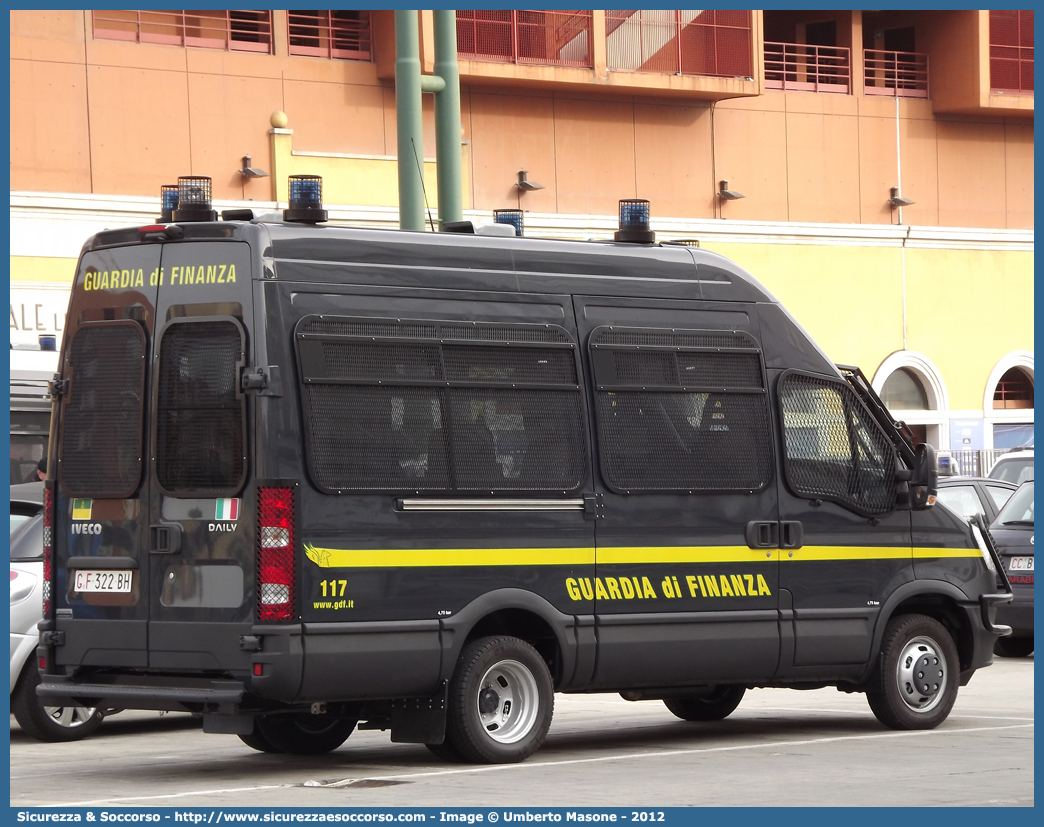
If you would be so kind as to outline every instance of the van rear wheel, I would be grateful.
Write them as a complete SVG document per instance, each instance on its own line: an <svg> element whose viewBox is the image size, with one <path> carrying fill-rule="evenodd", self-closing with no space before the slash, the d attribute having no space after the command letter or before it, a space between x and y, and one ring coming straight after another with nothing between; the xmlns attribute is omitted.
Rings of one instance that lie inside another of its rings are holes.
<svg viewBox="0 0 1044 827"><path fill-rule="evenodd" d="M960 668L957 650L950 633L936 620L928 616L915 614L893 618L886 628L882 643L880 662L867 693L867 700L875 716L888 727L899 730L933 729L946 719L956 699L959 685Z"/></svg>
<svg viewBox="0 0 1044 827"><path fill-rule="evenodd" d="M448 745L465 760L475 763L513 763L525 760L540 747L549 729L553 713L554 690L547 664L531 645L515 637L485 637L470 643L462 653L450 683L446 738Z"/></svg>
<svg viewBox="0 0 1044 827"><path fill-rule="evenodd" d="M462 763L466 761L463 755L458 751L447 740L440 744L429 743L425 744L428 750L434 755L444 761L451 763Z"/></svg>
<svg viewBox="0 0 1044 827"><path fill-rule="evenodd" d="M745 687L722 685L714 687L708 692L704 694L665 699L664 703L668 710L677 717L687 721L713 721L722 720L730 715L739 705L745 693Z"/></svg>
<svg viewBox="0 0 1044 827"><path fill-rule="evenodd" d="M238 736L242 742L251 748L260 752L273 753L279 752L271 742L261 734L260 729L257 724L257 719L255 718L253 730L250 734L239 734Z"/></svg>
<svg viewBox="0 0 1044 827"><path fill-rule="evenodd" d="M263 745L261 750L306 755L330 752L344 743L356 726L356 720L342 718L327 714L315 715L307 713L277 714L255 717L254 733L261 737L255 741L269 744L273 749L265 749ZM246 737L240 736L245 743L257 749Z"/></svg>

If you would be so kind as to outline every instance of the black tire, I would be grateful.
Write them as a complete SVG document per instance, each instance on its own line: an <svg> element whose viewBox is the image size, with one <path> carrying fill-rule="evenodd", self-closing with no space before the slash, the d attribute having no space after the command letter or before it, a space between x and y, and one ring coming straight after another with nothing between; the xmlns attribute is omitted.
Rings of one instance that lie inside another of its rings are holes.
<svg viewBox="0 0 1044 827"><path fill-rule="evenodd" d="M253 730L250 734L239 734L238 736L243 743L255 750L268 753L276 753L280 751L261 733L257 723L257 719L255 718Z"/></svg>
<svg viewBox="0 0 1044 827"><path fill-rule="evenodd" d="M880 722L893 729L902 730L933 729L944 721L953 707L959 689L960 667L957 649L950 634L936 619L923 615L902 615L891 620L885 630L878 667L870 682L867 699L871 709Z"/></svg>
<svg viewBox="0 0 1044 827"><path fill-rule="evenodd" d="M1034 638L1032 636L1015 638L1011 637L999 637L995 643L994 650L995 654L1002 657L1015 658L1022 658L1027 657L1034 652Z"/></svg>
<svg viewBox="0 0 1044 827"><path fill-rule="evenodd" d="M272 749L262 747L262 751L267 751L306 755L320 754L332 751L344 743L356 726L356 720L342 718L327 714L315 715L307 713L285 713L255 717L254 733L260 737L254 740L258 743L266 743ZM250 746L254 745L240 736Z"/></svg>
<svg viewBox="0 0 1044 827"><path fill-rule="evenodd" d="M35 739L46 742L69 742L79 740L93 733L101 725L104 715L103 710L74 706L66 707L44 706L43 701L36 694L36 688L41 681L34 657L26 664L11 696L11 710L22 730Z"/></svg>
<svg viewBox="0 0 1044 827"><path fill-rule="evenodd" d="M712 688L710 692L705 694L674 698L664 700L665 705L670 712L679 718L688 721L718 721L728 717L739 705L745 693L745 687L739 686L721 685Z"/></svg>
<svg viewBox="0 0 1044 827"><path fill-rule="evenodd" d="M462 652L449 687L446 741L465 761L488 764L515 763L525 760L539 748L548 732L553 714L554 690L547 664L531 645L515 637L485 637L472 642Z"/></svg>
<svg viewBox="0 0 1044 827"><path fill-rule="evenodd" d="M447 740L440 744L429 743L425 745L432 754L444 761L451 763L465 763L466 759Z"/></svg>

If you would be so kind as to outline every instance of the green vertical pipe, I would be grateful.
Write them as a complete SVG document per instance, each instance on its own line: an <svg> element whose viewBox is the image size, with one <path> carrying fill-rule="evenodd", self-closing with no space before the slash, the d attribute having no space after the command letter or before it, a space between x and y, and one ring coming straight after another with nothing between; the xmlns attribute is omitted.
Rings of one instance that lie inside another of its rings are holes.
<svg viewBox="0 0 1044 827"><path fill-rule="evenodd" d="M435 59L434 75L444 81L445 87L435 95L435 104L438 211L440 224L463 220L462 203L461 139L460 96L456 33L456 11L452 10L433 10Z"/></svg>
<svg viewBox="0 0 1044 827"><path fill-rule="evenodd" d="M395 74L397 128L399 219L400 229L424 230L424 199L422 173L423 165L423 146L421 92L421 71L419 55L418 10L395 10L396 53Z"/></svg>

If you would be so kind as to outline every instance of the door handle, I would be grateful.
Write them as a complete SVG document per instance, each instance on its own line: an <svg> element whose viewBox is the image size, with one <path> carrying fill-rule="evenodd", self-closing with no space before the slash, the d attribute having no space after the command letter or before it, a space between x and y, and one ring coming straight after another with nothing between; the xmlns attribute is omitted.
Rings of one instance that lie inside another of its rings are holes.
<svg viewBox="0 0 1044 827"><path fill-rule="evenodd" d="M176 554L180 552L182 531L180 524L150 525L149 532L150 537L149 548L149 554Z"/></svg>
<svg viewBox="0 0 1044 827"><path fill-rule="evenodd" d="M774 521L749 521L746 527L745 537L750 548L760 549L779 548L779 524Z"/></svg>
<svg viewBox="0 0 1044 827"><path fill-rule="evenodd" d="M784 521L780 523L782 541L779 547L787 549L795 549L800 548L803 544L803 524L799 521Z"/></svg>

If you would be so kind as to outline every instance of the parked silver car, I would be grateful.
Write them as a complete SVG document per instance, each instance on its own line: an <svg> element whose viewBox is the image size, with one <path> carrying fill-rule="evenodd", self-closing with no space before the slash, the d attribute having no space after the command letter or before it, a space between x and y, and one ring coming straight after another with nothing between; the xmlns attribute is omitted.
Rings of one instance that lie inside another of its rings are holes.
<svg viewBox="0 0 1044 827"><path fill-rule="evenodd" d="M102 721L104 711L80 706L54 707L44 705L35 692L39 677L35 654L39 634L37 626L42 617L43 539L42 482L11 486L11 526L10 549L11 577L11 610L10 621L11 655L10 666L11 710L22 729L37 740L56 742L78 740L95 731Z"/></svg>

